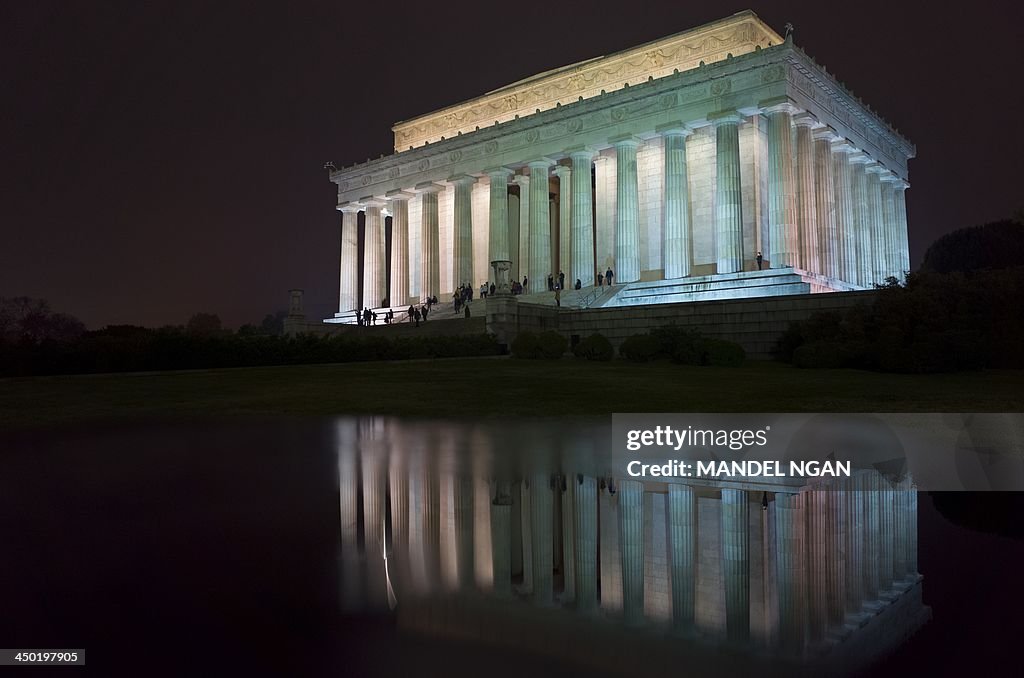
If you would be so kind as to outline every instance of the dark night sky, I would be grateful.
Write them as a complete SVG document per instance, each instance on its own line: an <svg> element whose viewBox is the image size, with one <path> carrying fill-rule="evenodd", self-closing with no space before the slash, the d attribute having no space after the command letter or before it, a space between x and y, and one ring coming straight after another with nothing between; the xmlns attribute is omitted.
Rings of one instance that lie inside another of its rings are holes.
<svg viewBox="0 0 1024 678"><path fill-rule="evenodd" d="M108 323L181 324L195 311L217 312L229 326L252 321L286 306L288 288L304 287L310 313L328 314L336 303L340 216L334 211L335 192L321 166L329 159L342 166L391 151L391 123L474 96L537 72L632 46L750 8L781 33L787 20L796 26L795 41L917 144L908 197L912 258L916 264L932 239L953 229L1009 216L1023 206L1024 12L1022 3L822 2L666 3L662 6L640 2L462 3L378 3L349 2L243 3L154 0L120 3L65 0L58 2L8 2L0 5L0 121L0 296L37 296L97 327ZM421 4L431 7L429 16L412 9Z"/></svg>

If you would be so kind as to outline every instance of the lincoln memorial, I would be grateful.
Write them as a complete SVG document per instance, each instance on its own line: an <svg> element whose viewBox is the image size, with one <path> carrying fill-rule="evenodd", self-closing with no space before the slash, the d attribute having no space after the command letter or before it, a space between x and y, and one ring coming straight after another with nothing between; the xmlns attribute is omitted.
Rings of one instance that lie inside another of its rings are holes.
<svg viewBox="0 0 1024 678"><path fill-rule="evenodd" d="M460 285L494 284L499 295L527 278L524 303L556 304L547 281L565 276L559 304L580 309L867 289L909 269L905 193L914 146L822 65L748 11L640 46L544 72L463 102L394 125L394 153L354 166L330 169L342 218L338 315L327 322L351 322L355 308L407 307L435 295L445 302ZM613 271L614 286L595 286L608 270Z"/></svg>

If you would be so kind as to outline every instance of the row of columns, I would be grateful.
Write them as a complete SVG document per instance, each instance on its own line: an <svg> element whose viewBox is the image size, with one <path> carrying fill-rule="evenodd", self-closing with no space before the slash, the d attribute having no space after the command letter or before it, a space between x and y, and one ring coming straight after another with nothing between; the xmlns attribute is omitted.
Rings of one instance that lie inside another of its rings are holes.
<svg viewBox="0 0 1024 678"><path fill-rule="evenodd" d="M904 182L807 113L785 100L761 105L767 121L768 241L761 244L765 260L774 268L795 267L866 287L909 269ZM560 268L571 282L579 278L584 287L595 284L592 166L597 151L587 146L567 149L568 165L558 165L548 157L527 162L528 174L515 175L507 166L484 170L489 179L489 261L513 261L513 276L524 275L539 283ZM358 307L356 212L365 211L366 227L363 273L364 306L378 306L384 298L384 222L381 210L386 205L393 219L391 305L404 305L409 299L408 201L413 193L393 190L384 200L370 199L342 207L341 311ZM716 137L715 258L717 273L741 272L751 252L745 252L739 129L746 119L734 110L707 116ZM685 140L694 130L678 122L658 128L664 145L663 243L664 278L684 278L692 273L692 234ZM640 279L640 217L637 168L638 137L627 135L608 139L616 154L615 271L618 282L632 282ZM472 187L478 180L467 174L450 178L454 186L453 285L473 283ZM414 188L422 197L422 296L440 294L438 193L444 186L427 182ZM560 183L558 265L553 258L548 184L552 168ZM519 186L518 221L510 219L508 186L511 180Z"/></svg>

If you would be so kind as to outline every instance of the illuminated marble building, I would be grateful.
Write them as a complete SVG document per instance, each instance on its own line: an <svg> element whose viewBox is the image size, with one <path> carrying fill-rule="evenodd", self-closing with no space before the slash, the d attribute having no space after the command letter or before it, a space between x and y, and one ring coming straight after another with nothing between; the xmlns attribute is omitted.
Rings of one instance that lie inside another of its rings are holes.
<svg viewBox="0 0 1024 678"><path fill-rule="evenodd" d="M353 308L391 306L400 308L433 294L445 300L460 285L529 279L526 302L555 303L545 281L563 271L568 291L563 306L616 306L863 289L909 269L905 191L914 146L813 59L749 11L624 51L547 71L456 105L394 124L394 154L329 172L337 188L342 234L338 320L348 320ZM615 288L595 289L596 276L612 268Z"/></svg>
<svg viewBox="0 0 1024 678"><path fill-rule="evenodd" d="M848 479L807 485L801 480L646 482L603 475L600 457L608 438L582 430L567 434L564 426L509 424L513 430L363 417L338 423L342 603L349 611L395 613L400 628L415 634L437 634L551 654L578 664L637 670L648 664L674 669L714 668L725 673L757 667L758 675L772 675L798 665L834 675L856 672L892 650L930 618L917 568L917 494L909 478L887 478L874 471L860 471Z"/></svg>

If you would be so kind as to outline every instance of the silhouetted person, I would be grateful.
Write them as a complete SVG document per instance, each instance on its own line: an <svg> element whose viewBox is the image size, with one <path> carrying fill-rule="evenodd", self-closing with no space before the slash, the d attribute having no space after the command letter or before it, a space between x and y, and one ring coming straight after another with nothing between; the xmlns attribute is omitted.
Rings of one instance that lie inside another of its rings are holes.
<svg viewBox="0 0 1024 678"><path fill-rule="evenodd" d="M613 280L614 274L613 270L609 267L605 274L605 278L609 287L613 285Z"/></svg>
<svg viewBox="0 0 1024 678"><path fill-rule="evenodd" d="M576 279L576 281L574 287L575 290L580 290L582 286L582 284L580 279Z"/></svg>
<svg viewBox="0 0 1024 678"><path fill-rule="evenodd" d="M427 320L428 315L430 311L430 306L424 306L421 310L422 314L422 318L425 323Z"/></svg>
<svg viewBox="0 0 1024 678"><path fill-rule="evenodd" d="M597 275L597 286L603 286L604 281L604 277L603 274L599 273Z"/></svg>
<svg viewBox="0 0 1024 678"><path fill-rule="evenodd" d="M756 257L757 268L759 271L762 270L763 260L763 256L761 251L758 251Z"/></svg>
<svg viewBox="0 0 1024 678"><path fill-rule="evenodd" d="M467 318L471 318L470 307L467 303L464 308L464 317Z"/></svg>
<svg viewBox="0 0 1024 678"><path fill-rule="evenodd" d="M526 294L528 289L528 277L524 276L522 283L523 293Z"/></svg>
<svg viewBox="0 0 1024 678"><path fill-rule="evenodd" d="M420 310L418 309L414 309L413 312L413 316L415 323L415 327L419 327L420 318L421 318Z"/></svg>
<svg viewBox="0 0 1024 678"><path fill-rule="evenodd" d="M354 312L358 326L362 326L362 318L361 314L359 310L355 310Z"/></svg>
<svg viewBox="0 0 1024 678"><path fill-rule="evenodd" d="M553 291L554 289L554 279L551 273L547 276L547 285L548 291Z"/></svg>
<svg viewBox="0 0 1024 678"><path fill-rule="evenodd" d="M496 287L494 283L491 283L489 289L489 293L492 297L494 295L496 291Z"/></svg>
<svg viewBox="0 0 1024 678"><path fill-rule="evenodd" d="M565 289L565 275L563 271L559 271L558 278L558 285L559 289Z"/></svg>

